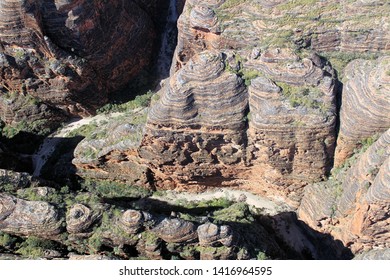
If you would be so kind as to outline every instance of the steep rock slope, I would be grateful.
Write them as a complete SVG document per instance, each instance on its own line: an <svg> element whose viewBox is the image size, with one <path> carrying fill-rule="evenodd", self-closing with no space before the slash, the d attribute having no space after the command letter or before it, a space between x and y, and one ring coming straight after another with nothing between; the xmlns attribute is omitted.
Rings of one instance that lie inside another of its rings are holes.
<svg viewBox="0 0 390 280"><path fill-rule="evenodd" d="M301 219L314 228L324 232L329 232L334 236L350 246L354 252L379 248L388 248L390 244L389 228L390 224L389 216L390 206L389 194L390 190L389 178L390 158L390 130L386 130L378 140L356 159L355 163L325 185L310 186L306 191L298 212Z"/></svg>
<svg viewBox="0 0 390 280"><path fill-rule="evenodd" d="M251 183L265 187L269 195L278 194L284 197L288 196L299 201L300 187L308 183L320 180L327 175L332 164L334 150L336 117L335 90L335 81L332 68L324 64L316 63L319 58L314 54L305 58L299 57L288 49L269 49L254 59L249 59L243 63L244 73L255 71L257 78L252 79L249 88L249 107L250 107L247 154L251 169L248 179Z"/></svg>
<svg viewBox="0 0 390 280"><path fill-rule="evenodd" d="M390 56L384 56L375 61L356 60L346 66L345 73L346 82L343 90L342 103L340 113L340 130L337 145L336 156L336 165L342 164L345 159L350 156L353 152L361 143L374 135L387 130L390 126Z"/></svg>
<svg viewBox="0 0 390 280"><path fill-rule="evenodd" d="M196 55L181 69L171 77L160 93L161 97L150 110L145 133L139 149L139 154L141 158L147 161L155 175L156 184L162 188L179 186L191 188L197 185L220 185L226 180L234 179L240 168L244 166L245 152L244 118L247 107L247 95L243 80L236 75L225 70L225 63L222 53L207 51Z"/></svg>
<svg viewBox="0 0 390 280"><path fill-rule="evenodd" d="M0 4L0 82L2 94L0 105L1 118L9 124L15 126L24 119L35 121L58 123L71 115L85 116L93 113L96 108L106 102L108 94L120 89L149 64L155 35L153 24L149 15L133 1L15 1L2 0ZM46 126L39 123L41 129Z"/></svg>

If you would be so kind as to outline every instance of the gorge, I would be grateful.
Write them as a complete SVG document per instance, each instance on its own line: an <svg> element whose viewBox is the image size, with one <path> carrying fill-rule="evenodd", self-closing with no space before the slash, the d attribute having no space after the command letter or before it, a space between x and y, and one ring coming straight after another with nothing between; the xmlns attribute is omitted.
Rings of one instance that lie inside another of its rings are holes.
<svg viewBox="0 0 390 280"><path fill-rule="evenodd" d="M0 0L0 112L2 133L0 145L0 258L61 258L236 259L389 259L390 246L390 2L381 0L327 1L244 0L130 1L20 1Z"/></svg>

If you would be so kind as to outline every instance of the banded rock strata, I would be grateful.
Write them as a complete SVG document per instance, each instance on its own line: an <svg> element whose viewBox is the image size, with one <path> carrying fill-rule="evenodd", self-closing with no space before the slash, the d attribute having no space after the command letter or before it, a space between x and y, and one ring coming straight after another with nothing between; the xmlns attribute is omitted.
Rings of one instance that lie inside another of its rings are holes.
<svg viewBox="0 0 390 280"><path fill-rule="evenodd" d="M368 138L386 131L390 126L390 62L390 56L384 56L375 61L356 60L346 66L345 74L347 81L344 86L340 116L340 131L337 143L336 158L336 165L342 164L346 158L350 156L360 143Z"/></svg>
<svg viewBox="0 0 390 280"><path fill-rule="evenodd" d="M353 252L359 252L379 248L387 248L390 246L388 229L390 225L389 215L390 205L389 195L390 191L389 185L390 151L390 130L387 130L373 145L369 147L345 173L340 175L335 179L334 186L330 185L327 189L322 186L312 186L306 193L302 201L298 212L301 219L311 226L323 232L329 232L334 236L350 246Z"/></svg>
<svg viewBox="0 0 390 280"><path fill-rule="evenodd" d="M13 126L29 118L44 120L52 119L52 123L58 124L70 116L85 116L94 113L95 109L106 102L109 93L121 89L133 78L149 64L155 39L154 26L150 16L133 1L16 1L2 0L0 4L0 82L2 94L0 101L0 111L2 120ZM23 106L15 106L14 100L19 100ZM3 96L12 94L16 95L9 100ZM35 101L23 105L23 99Z"/></svg>
<svg viewBox="0 0 390 280"><path fill-rule="evenodd" d="M227 259L248 258L254 254L253 247L266 248L267 254L284 256L284 252L273 238L260 224L256 225L256 229L261 229L263 240L255 240L251 237L245 238L246 232L235 225L230 226L220 220L217 224L191 221L181 218L132 209L121 209L109 204L91 201L82 203L77 202L66 206L62 204L25 200L12 195L0 194L0 230L2 234L7 233L12 235L28 237L32 235L44 239L54 240L60 244L65 244L71 248L73 252L93 254L99 251L102 246L117 248L116 257L126 257L126 248L132 248L137 251L140 256L156 259L162 258L168 252L163 253L161 248L165 248L173 255L179 255L185 259ZM239 254L238 248L252 252L245 254ZM230 209L223 209L224 212L229 213ZM237 208L233 203L232 211ZM231 212L235 215L242 215L239 213ZM61 253L57 253L58 257L62 257ZM48 254L46 257L51 258Z"/></svg>
<svg viewBox="0 0 390 280"><path fill-rule="evenodd" d="M243 130L245 123L244 118L247 107L247 94L242 79L236 75L225 71L225 67L223 55L216 52L203 52L196 56L170 79L162 90L160 99L150 110L144 136L139 149L139 155L148 165L155 176L155 184L162 188L173 187L177 184L183 187L191 188L197 185L219 185L225 180L231 180L239 167L244 165L244 141L245 137ZM198 182L202 178L207 178L204 182Z"/></svg>

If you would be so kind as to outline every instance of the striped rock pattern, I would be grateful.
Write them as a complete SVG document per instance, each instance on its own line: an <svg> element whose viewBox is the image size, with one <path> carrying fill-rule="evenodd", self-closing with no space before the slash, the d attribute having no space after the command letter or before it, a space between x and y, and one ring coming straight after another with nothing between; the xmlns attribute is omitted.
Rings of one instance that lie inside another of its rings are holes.
<svg viewBox="0 0 390 280"><path fill-rule="evenodd" d="M298 212L301 219L314 228L320 231L331 233L334 237L343 241L343 243L348 245L354 253L379 248L388 248L390 245L390 221L389 217L390 205L390 180L389 176L390 160L390 130L387 130L380 138L363 153L345 174L339 175L334 184L342 186L338 191L331 187L320 186L315 192L308 192L311 188L306 191Z"/></svg>
<svg viewBox="0 0 390 280"><path fill-rule="evenodd" d="M28 201L4 194L0 194L0 230L7 233L25 236L32 235L44 237L50 237L58 234L62 231L61 226L60 215L55 207L46 202L38 201Z"/></svg>
<svg viewBox="0 0 390 280"><path fill-rule="evenodd" d="M10 124L19 122L17 114L29 118L51 119L58 124L71 116L84 116L92 114L99 107L106 102L109 94L122 88L148 65L151 59L155 36L155 28L149 15L133 1L32 1L0 0L0 90L4 93L18 93L23 100L27 94L37 100L35 109L14 106L0 101L0 112L7 117L6 122ZM149 10L154 13L154 6ZM7 114L11 111L15 114ZM42 103L47 107L42 107Z"/></svg>
<svg viewBox="0 0 390 280"><path fill-rule="evenodd" d="M94 211L88 207L82 204L74 204L70 210L69 211L66 217L67 231L71 234L84 232L90 228L93 223L101 217L101 213Z"/></svg>
<svg viewBox="0 0 390 280"><path fill-rule="evenodd" d="M333 70L327 66L315 65L316 57L302 59L285 49L276 49L263 52L259 57L247 61L244 65L244 69L248 68L258 71L258 77L252 80L248 89L249 95L250 116L248 134L248 159L253 167L252 174L250 180L268 181L273 184L270 189L284 188L283 193L289 195L290 191L295 196L294 181L309 182L318 180L328 173L333 159L335 136L336 110L335 97L335 81L332 75Z"/></svg>
<svg viewBox="0 0 390 280"><path fill-rule="evenodd" d="M144 136L138 152L141 158L146 161L155 177L155 182L160 188L187 187L195 188L199 186L220 184L224 181L233 179L238 167L229 167L233 164L244 166L244 138L245 116L247 108L247 94L242 79L236 75L225 70L225 62L222 54L214 51L204 51L195 56L181 69L171 77L159 94L160 98L152 107L149 114Z"/></svg>
<svg viewBox="0 0 390 280"><path fill-rule="evenodd" d="M340 134L338 140L336 154L336 165L342 164L345 159L351 155L360 142L376 134L386 131L390 126L390 77L389 73L390 69L390 56L384 56L375 61L356 60L350 63L346 68L345 73L348 80L345 84L343 92L341 109L340 114Z"/></svg>

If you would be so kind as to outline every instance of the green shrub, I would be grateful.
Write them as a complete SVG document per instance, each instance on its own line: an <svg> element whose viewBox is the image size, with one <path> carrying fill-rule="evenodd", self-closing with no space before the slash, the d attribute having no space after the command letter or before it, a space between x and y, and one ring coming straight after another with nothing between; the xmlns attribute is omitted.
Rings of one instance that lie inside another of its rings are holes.
<svg viewBox="0 0 390 280"><path fill-rule="evenodd" d="M33 258L33 259L40 258L44 256L45 250L56 249L57 249L57 245L55 242L48 240L41 239L36 237L29 237L22 243L21 243L19 248L16 252L16 253L26 257Z"/></svg>
<svg viewBox="0 0 390 280"><path fill-rule="evenodd" d="M153 92L149 90L146 94L136 96L135 99L123 104L116 104L110 103L105 105L96 111L100 114L103 113L105 114L117 112L128 112L137 108L148 107L151 101L151 99L154 94Z"/></svg>
<svg viewBox="0 0 390 280"><path fill-rule="evenodd" d="M6 233L0 232L0 246L5 248L9 248L14 246L17 240L17 238L13 237L10 235Z"/></svg>
<svg viewBox="0 0 390 280"><path fill-rule="evenodd" d="M132 197L136 198L149 196L151 193L151 191L140 187L132 186L123 183L104 180L87 180L81 182L81 188L88 191L101 197L107 198L124 197Z"/></svg>

